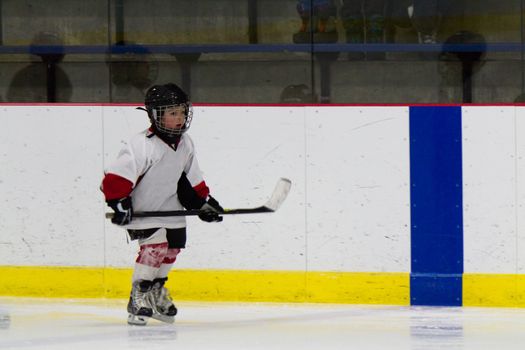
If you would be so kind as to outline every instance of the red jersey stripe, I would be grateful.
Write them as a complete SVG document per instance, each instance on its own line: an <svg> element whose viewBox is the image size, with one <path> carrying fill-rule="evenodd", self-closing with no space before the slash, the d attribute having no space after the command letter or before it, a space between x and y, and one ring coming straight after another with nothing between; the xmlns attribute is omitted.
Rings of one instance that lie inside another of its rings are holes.
<svg viewBox="0 0 525 350"><path fill-rule="evenodd" d="M207 198L210 192L209 189L206 184L205 181L203 181L193 187L198 196L205 199Z"/></svg>
<svg viewBox="0 0 525 350"><path fill-rule="evenodd" d="M111 200L124 198L129 196L132 190L133 185L131 181L120 176L111 173L107 173L102 182L102 190L105 196L106 200Z"/></svg>

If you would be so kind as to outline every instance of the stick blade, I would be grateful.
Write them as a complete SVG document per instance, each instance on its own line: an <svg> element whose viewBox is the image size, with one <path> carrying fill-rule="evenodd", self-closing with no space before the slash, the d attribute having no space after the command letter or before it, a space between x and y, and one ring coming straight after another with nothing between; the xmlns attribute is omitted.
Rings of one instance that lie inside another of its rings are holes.
<svg viewBox="0 0 525 350"><path fill-rule="evenodd" d="M280 178L277 183L271 197L268 201L264 206L271 211L276 211L281 205L287 197L289 192L291 188L291 181L286 178Z"/></svg>

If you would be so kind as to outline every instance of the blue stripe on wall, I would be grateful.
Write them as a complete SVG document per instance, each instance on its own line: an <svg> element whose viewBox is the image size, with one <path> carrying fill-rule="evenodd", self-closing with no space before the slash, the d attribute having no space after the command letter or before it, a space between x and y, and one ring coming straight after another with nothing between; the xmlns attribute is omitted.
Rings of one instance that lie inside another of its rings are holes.
<svg viewBox="0 0 525 350"><path fill-rule="evenodd" d="M427 305L458 306L462 304L463 242L462 191L462 162L461 107L421 107L410 107L410 161L411 197L411 305Z"/></svg>

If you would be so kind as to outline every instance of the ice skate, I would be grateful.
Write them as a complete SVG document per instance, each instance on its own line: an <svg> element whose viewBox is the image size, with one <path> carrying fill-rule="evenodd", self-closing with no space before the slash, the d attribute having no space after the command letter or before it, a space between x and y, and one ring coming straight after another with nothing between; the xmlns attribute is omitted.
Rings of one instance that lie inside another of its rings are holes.
<svg viewBox="0 0 525 350"><path fill-rule="evenodd" d="M128 324L133 325L146 325L150 317L152 317L153 311L151 306L149 303L149 297L151 293L152 282L148 281L135 281L133 285L129 301L127 308L128 314Z"/></svg>
<svg viewBox="0 0 525 350"><path fill-rule="evenodd" d="M151 292L149 296L150 298L150 302L153 311L152 318L163 322L170 323L174 323L174 318L177 313L177 309L173 303L168 290L163 286L168 278L161 278L154 280Z"/></svg>

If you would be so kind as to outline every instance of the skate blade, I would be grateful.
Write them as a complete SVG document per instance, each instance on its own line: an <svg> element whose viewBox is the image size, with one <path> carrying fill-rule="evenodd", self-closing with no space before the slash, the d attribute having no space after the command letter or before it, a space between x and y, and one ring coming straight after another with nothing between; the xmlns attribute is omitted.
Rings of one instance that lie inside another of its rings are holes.
<svg viewBox="0 0 525 350"><path fill-rule="evenodd" d="M149 317L137 315L129 314L128 315L127 323L130 325L145 326L147 323L149 319Z"/></svg>
<svg viewBox="0 0 525 350"><path fill-rule="evenodd" d="M153 319L163 322L171 324L173 324L175 320L175 317L173 316L169 316L163 315L156 313L155 312L152 316Z"/></svg>

